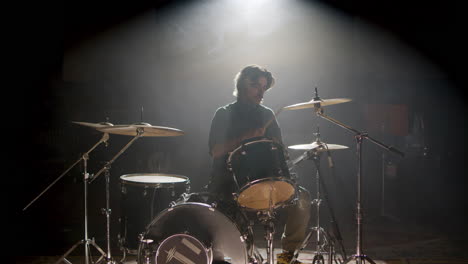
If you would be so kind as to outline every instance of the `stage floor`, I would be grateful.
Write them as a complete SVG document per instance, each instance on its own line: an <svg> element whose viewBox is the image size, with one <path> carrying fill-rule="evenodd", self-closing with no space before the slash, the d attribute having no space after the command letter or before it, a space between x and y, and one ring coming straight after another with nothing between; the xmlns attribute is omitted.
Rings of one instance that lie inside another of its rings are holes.
<svg viewBox="0 0 468 264"><path fill-rule="evenodd" d="M421 223L410 224L396 221L385 220L378 223L374 222L368 223L363 234L363 246L362 251L371 259L378 264L384 263L391 264L403 263L408 264L436 264L446 263L451 264L468 263L468 241L465 229L460 229L456 226L446 227L439 229L433 226L428 226ZM22 256L13 256L13 263L22 264L38 264L55 263L66 250L57 255L39 256L26 255ZM355 232L343 230L342 243L348 257L356 254ZM316 251L313 237L306 248L300 253L299 258L303 263L312 263ZM266 260L265 242L263 236L263 229L257 225L254 231L255 237L255 245ZM117 249L112 249L113 260L117 263L128 264L136 264L136 255L127 255L123 261L121 252ZM72 263L84 263L83 250L79 250L81 246L67 258ZM275 237L275 254L281 252L280 232L276 232ZM105 241L95 241L105 251ZM66 245L67 249L73 245ZM356 263L353 259L350 263Z"/></svg>

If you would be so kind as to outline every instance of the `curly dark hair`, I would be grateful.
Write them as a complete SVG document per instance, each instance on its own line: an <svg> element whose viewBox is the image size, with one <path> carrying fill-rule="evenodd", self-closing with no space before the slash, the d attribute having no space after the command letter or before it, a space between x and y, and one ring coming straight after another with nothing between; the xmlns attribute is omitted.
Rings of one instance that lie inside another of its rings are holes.
<svg viewBox="0 0 468 264"><path fill-rule="evenodd" d="M261 77L265 77L267 81L267 90L271 88L275 84L275 80L271 72L269 72L266 68L256 65L249 65L245 67L241 70L241 71L237 73L234 79L234 85L235 85L233 93L234 96L238 97L240 92L241 94L245 87L245 80L248 79L252 81L256 81L257 79Z"/></svg>

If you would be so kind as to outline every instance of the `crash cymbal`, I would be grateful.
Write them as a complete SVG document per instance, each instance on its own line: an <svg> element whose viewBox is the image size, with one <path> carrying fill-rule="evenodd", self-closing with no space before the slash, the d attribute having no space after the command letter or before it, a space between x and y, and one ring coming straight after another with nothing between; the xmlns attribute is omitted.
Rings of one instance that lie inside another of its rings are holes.
<svg viewBox="0 0 468 264"><path fill-rule="evenodd" d="M121 135L136 136L139 129L143 132L141 136L146 137L163 137L178 136L186 134L178 129L167 127L157 126L153 126L147 123L137 123L130 125L114 125L116 126L98 128L96 129L102 132Z"/></svg>
<svg viewBox="0 0 468 264"><path fill-rule="evenodd" d="M303 144L288 146L289 149L300 150L310 150L314 149L319 152L327 151L332 150L337 150L348 149L348 147L346 146L334 144L327 144L323 142L318 142L316 141L309 144Z"/></svg>
<svg viewBox="0 0 468 264"><path fill-rule="evenodd" d="M310 108L314 108L316 106L315 105L319 104L319 106L325 106L343 103L351 101L351 99L345 98L336 98L334 99L313 99L310 101L291 105L284 107L284 109L289 110L294 110Z"/></svg>
<svg viewBox="0 0 468 264"><path fill-rule="evenodd" d="M97 129L98 128L102 128L115 126L111 123L107 122L94 123L84 122L72 121L72 123L78 124L80 125L89 127Z"/></svg>

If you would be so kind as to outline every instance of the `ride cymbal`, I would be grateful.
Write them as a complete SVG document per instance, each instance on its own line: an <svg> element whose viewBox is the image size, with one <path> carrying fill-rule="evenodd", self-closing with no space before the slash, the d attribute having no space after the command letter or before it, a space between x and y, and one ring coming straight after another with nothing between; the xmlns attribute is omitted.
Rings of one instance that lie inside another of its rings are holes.
<svg viewBox="0 0 468 264"><path fill-rule="evenodd" d="M126 125L118 125L107 127L97 128L99 131L111 134L125 135L132 136L137 136L139 130L142 131L141 136L146 137L161 137L180 136L186 134L181 130L174 128L159 126L153 126L147 123L136 123L138 124Z"/></svg>
<svg viewBox="0 0 468 264"><path fill-rule="evenodd" d="M310 101L291 105L284 107L284 109L289 110L296 110L300 109L313 108L317 105L318 106L325 106L343 103L351 101L351 99L347 98L336 98L334 99L313 99Z"/></svg>

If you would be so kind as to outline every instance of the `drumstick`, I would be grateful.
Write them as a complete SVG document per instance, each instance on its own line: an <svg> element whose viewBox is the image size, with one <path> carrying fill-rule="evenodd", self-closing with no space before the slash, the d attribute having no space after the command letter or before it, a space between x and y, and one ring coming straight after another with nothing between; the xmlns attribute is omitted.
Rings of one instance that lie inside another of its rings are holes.
<svg viewBox="0 0 468 264"><path fill-rule="evenodd" d="M284 108L283 106L282 108L278 109L272 117L272 119L271 117L269 121L268 119L268 121L263 127L264 130L266 131L266 130L269 126L274 121L276 117L277 116L281 113Z"/></svg>

